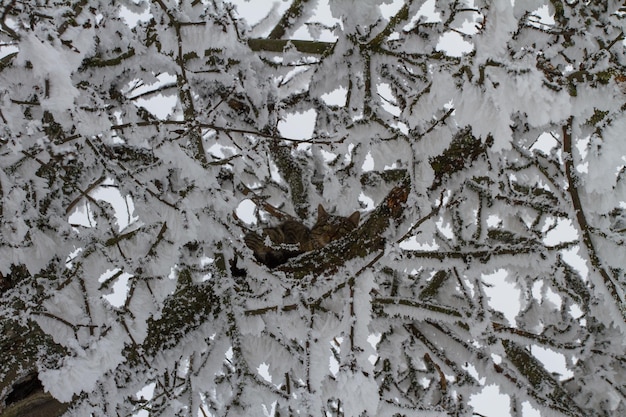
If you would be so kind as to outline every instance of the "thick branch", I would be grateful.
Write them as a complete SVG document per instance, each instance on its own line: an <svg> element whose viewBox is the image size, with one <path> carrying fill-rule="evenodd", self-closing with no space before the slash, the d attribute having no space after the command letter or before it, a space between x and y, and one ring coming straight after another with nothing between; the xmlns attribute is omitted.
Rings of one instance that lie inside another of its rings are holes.
<svg viewBox="0 0 626 417"><path fill-rule="evenodd" d="M579 230L582 236L582 241L589 255L589 259L592 266L601 276L610 294L617 303L618 307L622 313L622 318L626 319L624 316L624 306L626 305L618 288L613 280L609 275L607 271L603 268L602 263L596 252L590 232L590 228L585 216L576 184L576 180L574 172L574 167L572 149L572 141L571 134L572 118L570 118L568 125L563 127L563 148L565 168L568 184L568 191L570 195L575 212Z"/></svg>
<svg viewBox="0 0 626 417"><path fill-rule="evenodd" d="M10 405L2 414L2 417L14 417L37 416L55 417L60 416L69 408L69 404L60 403L48 393L39 390L34 393L19 401Z"/></svg>
<svg viewBox="0 0 626 417"><path fill-rule="evenodd" d="M260 39L248 39L248 45L251 50L256 52L260 51L264 51L282 53L287 45L290 44L294 46L296 50L303 53L319 55L325 54L334 47L335 43L317 41L301 40L266 39L258 38Z"/></svg>
<svg viewBox="0 0 626 417"><path fill-rule="evenodd" d="M384 40L386 38L393 33L396 27L402 22L407 20L409 16L409 3L404 4L400 10L390 19L385 29L369 42L370 47L373 48L378 47Z"/></svg>
<svg viewBox="0 0 626 417"><path fill-rule="evenodd" d="M281 146L277 141L271 141L268 147L271 155L279 171L289 186L293 206L297 215L301 218L307 218L309 206L308 200L307 187L304 181L302 169L297 159L292 156L289 148L285 146Z"/></svg>
<svg viewBox="0 0 626 417"><path fill-rule="evenodd" d="M545 401L550 408L556 409L569 416L579 416L584 415L583 411L577 407L577 405L554 377L546 371L542 364L524 348L508 340L502 340L501 342L508 359L527 380L537 393L545 394L545 398L534 397L540 400Z"/></svg>
<svg viewBox="0 0 626 417"><path fill-rule="evenodd" d="M283 37L288 29L292 28L299 18L301 17L304 10L304 4L309 0L294 0L289 9L285 12L280 20L268 36L269 39L279 39Z"/></svg>

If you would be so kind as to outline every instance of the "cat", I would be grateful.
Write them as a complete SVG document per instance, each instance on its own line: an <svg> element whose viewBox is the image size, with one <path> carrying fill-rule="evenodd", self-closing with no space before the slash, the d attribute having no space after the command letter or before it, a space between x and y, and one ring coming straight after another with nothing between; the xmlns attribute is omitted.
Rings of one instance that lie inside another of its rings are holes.
<svg viewBox="0 0 626 417"><path fill-rule="evenodd" d="M319 249L331 242L342 238L357 227L360 219L360 212L356 211L347 217L329 215L320 203L318 207L318 215L316 224L310 229L298 221L288 220L274 227L264 228L262 233L263 237L253 232L248 233L244 238L245 243L253 252L256 259L270 268L274 268L285 263L290 259L303 253ZM271 243L268 246L267 237Z"/></svg>

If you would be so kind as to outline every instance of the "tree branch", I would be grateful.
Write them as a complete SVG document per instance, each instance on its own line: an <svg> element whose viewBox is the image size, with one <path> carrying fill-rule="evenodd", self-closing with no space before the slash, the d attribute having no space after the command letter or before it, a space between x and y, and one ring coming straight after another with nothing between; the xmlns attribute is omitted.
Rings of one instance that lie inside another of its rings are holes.
<svg viewBox="0 0 626 417"><path fill-rule="evenodd" d="M576 220L582 237L582 241L589 255L589 259L592 266L601 276L606 287L615 301L624 321L626 321L626 303L622 296L621 292L613 279L604 268L601 261L596 252L590 232L590 227L586 219L578 191L574 171L574 166L572 150L572 141L571 134L573 118L570 117L567 125L563 127L563 156L568 184L567 189L570 195L576 216Z"/></svg>
<svg viewBox="0 0 626 417"><path fill-rule="evenodd" d="M288 29L292 28L296 24L298 19L302 14L304 10L304 5L308 0L294 0L291 5L283 15L277 24L273 29L268 36L269 39L279 39L283 37Z"/></svg>
<svg viewBox="0 0 626 417"><path fill-rule="evenodd" d="M335 45L335 43L318 41L302 40L267 39L261 38L257 38L253 39L248 39L248 45L251 50L257 52L262 51L282 53L287 45L290 44L298 51L304 53L318 55L323 55L329 52Z"/></svg>

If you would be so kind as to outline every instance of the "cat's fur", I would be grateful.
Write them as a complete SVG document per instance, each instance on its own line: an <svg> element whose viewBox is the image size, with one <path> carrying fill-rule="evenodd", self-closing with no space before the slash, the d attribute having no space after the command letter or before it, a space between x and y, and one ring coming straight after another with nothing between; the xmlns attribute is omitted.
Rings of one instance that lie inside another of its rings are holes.
<svg viewBox="0 0 626 417"><path fill-rule="evenodd" d="M244 239L246 244L253 252L256 259L271 268L281 265L290 259L303 253L319 249L331 242L342 238L357 227L360 219L360 213L356 211L348 217L336 216L328 214L323 207L319 204L317 223L310 229L301 223L293 220L289 220L277 226L263 229L263 237L253 232L247 234Z"/></svg>

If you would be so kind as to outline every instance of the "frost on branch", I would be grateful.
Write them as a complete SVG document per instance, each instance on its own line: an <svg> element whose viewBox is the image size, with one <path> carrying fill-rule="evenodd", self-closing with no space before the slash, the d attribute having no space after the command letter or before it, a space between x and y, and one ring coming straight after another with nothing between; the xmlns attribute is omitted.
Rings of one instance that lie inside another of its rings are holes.
<svg viewBox="0 0 626 417"><path fill-rule="evenodd" d="M0 413L43 412L43 403L59 415L324 415L328 416L491 415L482 397L494 387L510 404L497 415L536 414L562 416L609 416L626 414L624 370L626 189L624 177L624 9L610 2L519 1L515 2L314 2L295 0L274 6L242 1L158 2L7 2L0 16L0 400ZM246 233L290 218L310 226L319 203L337 215L360 211L360 227L317 251L309 251L272 270L256 262L244 239Z"/></svg>

